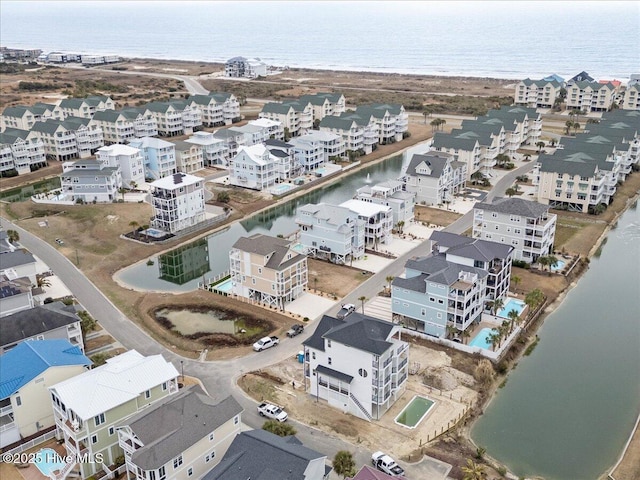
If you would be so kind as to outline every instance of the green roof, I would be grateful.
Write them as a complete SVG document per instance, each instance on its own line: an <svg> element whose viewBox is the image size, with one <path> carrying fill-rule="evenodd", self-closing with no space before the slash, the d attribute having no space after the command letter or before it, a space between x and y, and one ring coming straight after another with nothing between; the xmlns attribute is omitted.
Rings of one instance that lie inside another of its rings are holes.
<svg viewBox="0 0 640 480"><path fill-rule="evenodd" d="M288 114L292 107L290 105L281 103L271 102L264 105L262 109L262 113Z"/></svg>
<svg viewBox="0 0 640 480"><path fill-rule="evenodd" d="M118 120L122 113L114 110L105 110L103 111L99 111L94 114L92 119L102 121L114 123Z"/></svg>
<svg viewBox="0 0 640 480"><path fill-rule="evenodd" d="M337 116L330 115L324 117L321 121L319 125L320 128L329 128L341 130L350 130L352 127L355 120L341 117Z"/></svg>
<svg viewBox="0 0 640 480"><path fill-rule="evenodd" d="M432 145L436 148L451 148L466 151L472 151L478 144L478 138L468 136L463 134L461 135L456 135L440 132L436 132L434 136Z"/></svg>

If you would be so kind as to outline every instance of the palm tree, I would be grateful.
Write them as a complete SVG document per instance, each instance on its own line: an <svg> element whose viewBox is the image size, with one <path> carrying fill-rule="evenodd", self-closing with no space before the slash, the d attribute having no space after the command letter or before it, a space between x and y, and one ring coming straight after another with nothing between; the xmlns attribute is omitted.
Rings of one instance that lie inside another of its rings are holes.
<svg viewBox="0 0 640 480"><path fill-rule="evenodd" d="M472 181L476 182L482 182L485 178L484 174L482 172L478 171L476 171L470 177Z"/></svg>
<svg viewBox="0 0 640 480"><path fill-rule="evenodd" d="M387 281L389 292L391 291L391 283L394 279L395 277L390 275L388 276L387 276L385 280Z"/></svg>
<svg viewBox="0 0 640 480"><path fill-rule="evenodd" d="M463 480L483 480L486 476L485 468L483 464L476 464L472 459L467 459L467 465L461 468L464 474Z"/></svg>
<svg viewBox="0 0 640 480"><path fill-rule="evenodd" d="M514 286L514 293L517 293L517 286L520 282L521 284L521 278L518 276L512 276L511 279L511 281Z"/></svg>
<svg viewBox="0 0 640 480"><path fill-rule="evenodd" d="M550 255L546 257L549 265L549 268L550 270L557 266L559 262L558 258L552 255Z"/></svg>
<svg viewBox="0 0 640 480"><path fill-rule="evenodd" d="M343 450L337 452L333 460L332 466L335 472L340 475L344 478L354 476L356 473L356 463L351 452Z"/></svg>
<svg viewBox="0 0 640 480"><path fill-rule="evenodd" d="M51 282L45 277L41 275L36 275L36 287L44 289L45 287L49 287L51 286Z"/></svg>
<svg viewBox="0 0 640 480"><path fill-rule="evenodd" d="M543 292L536 288L530 292L526 295L524 301L526 305L530 307L530 309L534 309L543 302L545 297Z"/></svg>
<svg viewBox="0 0 640 480"><path fill-rule="evenodd" d="M536 145L538 148L538 153L540 153L542 149L543 148L545 147L545 143L542 141L540 141L536 143Z"/></svg>
<svg viewBox="0 0 640 480"><path fill-rule="evenodd" d="M406 223L402 220L400 220L397 224L397 226L399 233L403 233L403 228L405 224Z"/></svg>
<svg viewBox="0 0 640 480"><path fill-rule="evenodd" d="M16 230L10 229L8 230L7 231L7 235L9 242L14 243L18 242L20 239L19 233Z"/></svg>
<svg viewBox="0 0 640 480"><path fill-rule="evenodd" d="M579 122L574 122L573 125L574 132L574 136L577 135L578 128L579 130L581 126Z"/></svg>
<svg viewBox="0 0 640 480"><path fill-rule="evenodd" d="M489 334L487 338L488 342L492 345L493 351L495 351L497 346L498 346L501 338L500 334L497 330L493 329L492 332L494 333Z"/></svg>
<svg viewBox="0 0 640 480"><path fill-rule="evenodd" d="M493 315L495 316L498 310L499 311L504 305L504 301L501 299L496 299L488 302L487 307L488 305Z"/></svg>
<svg viewBox="0 0 640 480"><path fill-rule="evenodd" d="M122 196L122 200L124 201L124 197L126 190L126 189L122 187L118 189L118 194L119 192Z"/></svg>
<svg viewBox="0 0 640 480"><path fill-rule="evenodd" d="M525 154L523 159L525 160L523 161L530 161L531 157L531 154L527 154L529 153Z"/></svg>
<svg viewBox="0 0 640 480"><path fill-rule="evenodd" d="M537 262L541 265L543 272L545 268L545 267L549 265L549 258L546 256L542 256L538 257Z"/></svg>
<svg viewBox="0 0 640 480"><path fill-rule="evenodd" d="M139 223L136 221L134 220L129 223L130 228L131 226L133 231L133 232L136 237L138 236L138 231Z"/></svg>
<svg viewBox="0 0 640 480"><path fill-rule="evenodd" d="M471 334L470 333L467 329L461 331L462 343L465 344L465 339L469 338Z"/></svg>
<svg viewBox="0 0 640 480"><path fill-rule="evenodd" d="M362 296L357 299L360 301L361 301L362 310L362 314L364 314L364 305L366 300L367 300L366 296Z"/></svg>
<svg viewBox="0 0 640 480"><path fill-rule="evenodd" d="M446 325L447 338L452 338L458 331L458 330L455 326L451 325Z"/></svg>
<svg viewBox="0 0 640 480"><path fill-rule="evenodd" d="M503 166L507 163L511 161L510 157L508 155L500 153L495 157L498 166Z"/></svg>
<svg viewBox="0 0 640 480"><path fill-rule="evenodd" d="M511 187L505 190L505 194L510 198L516 194L517 193L517 189Z"/></svg>

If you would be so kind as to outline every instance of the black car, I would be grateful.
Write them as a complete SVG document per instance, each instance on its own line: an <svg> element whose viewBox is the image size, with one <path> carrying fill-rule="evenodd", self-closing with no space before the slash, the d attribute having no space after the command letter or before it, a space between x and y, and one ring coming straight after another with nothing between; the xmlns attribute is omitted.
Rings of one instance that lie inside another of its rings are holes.
<svg viewBox="0 0 640 480"><path fill-rule="evenodd" d="M291 338L296 336L303 332L304 330L304 326L300 324L294 324L286 333L287 337Z"/></svg>

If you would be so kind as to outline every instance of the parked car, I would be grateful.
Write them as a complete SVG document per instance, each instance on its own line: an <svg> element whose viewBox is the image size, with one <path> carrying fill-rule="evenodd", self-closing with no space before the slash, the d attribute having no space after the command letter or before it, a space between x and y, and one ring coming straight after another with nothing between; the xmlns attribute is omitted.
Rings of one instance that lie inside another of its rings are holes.
<svg viewBox="0 0 640 480"><path fill-rule="evenodd" d="M269 403L263 402L257 408L259 415L265 417L276 420L280 422L285 422L288 418L288 414L278 406Z"/></svg>
<svg viewBox="0 0 640 480"><path fill-rule="evenodd" d="M292 338L300 334L304 331L304 326L301 324L294 324L286 333L287 337Z"/></svg>
<svg viewBox="0 0 640 480"><path fill-rule="evenodd" d="M372 458L372 463L375 468L391 476L395 477L399 477L404 475L404 469L397 464L389 455L387 455L380 451L373 453Z"/></svg>
<svg viewBox="0 0 640 480"><path fill-rule="evenodd" d="M253 349L259 352L265 349L275 346L280 342L277 336L272 336L270 337L264 337L253 344Z"/></svg>
<svg viewBox="0 0 640 480"><path fill-rule="evenodd" d="M338 311L337 316L338 319L343 319L348 315L354 312L355 312L356 308L354 304L343 304L341 309Z"/></svg>

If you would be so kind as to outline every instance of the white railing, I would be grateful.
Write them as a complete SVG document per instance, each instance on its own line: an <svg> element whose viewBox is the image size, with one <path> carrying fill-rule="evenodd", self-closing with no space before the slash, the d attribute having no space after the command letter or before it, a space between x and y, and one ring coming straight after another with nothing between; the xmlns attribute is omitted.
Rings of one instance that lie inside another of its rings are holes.
<svg viewBox="0 0 640 480"><path fill-rule="evenodd" d="M4 451L3 453L8 454L14 454L23 452L32 448L42 443L55 437L56 431L54 428L53 430L31 440L23 443L13 449Z"/></svg>

